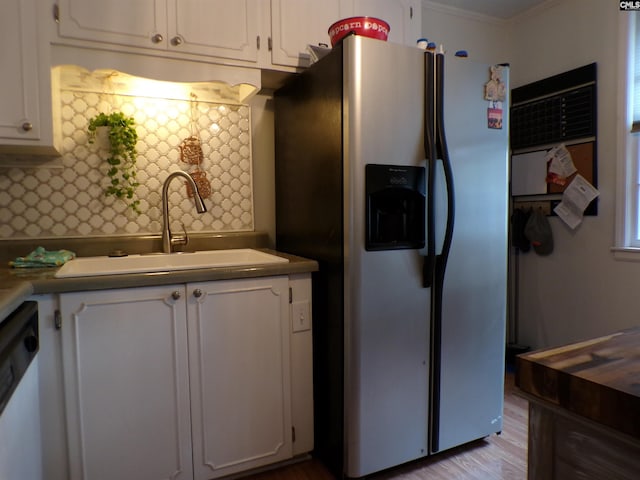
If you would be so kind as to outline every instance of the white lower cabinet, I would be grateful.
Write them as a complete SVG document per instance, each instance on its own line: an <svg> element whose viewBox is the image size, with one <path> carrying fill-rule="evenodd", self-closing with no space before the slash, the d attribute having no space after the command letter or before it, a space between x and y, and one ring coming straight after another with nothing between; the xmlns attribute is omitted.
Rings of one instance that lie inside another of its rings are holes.
<svg viewBox="0 0 640 480"><path fill-rule="evenodd" d="M70 472L70 479L99 480L124 479L192 479L191 433L186 316L184 286L154 287L60 294L60 308L62 316L62 350Z"/></svg>
<svg viewBox="0 0 640 480"><path fill-rule="evenodd" d="M281 276L61 294L59 298L63 376L70 480L211 479L274 463L311 450L313 445L310 297L310 274ZM295 310L299 324L292 325L291 314Z"/></svg>
<svg viewBox="0 0 640 480"><path fill-rule="evenodd" d="M263 278L191 284L187 286L188 301L189 359L191 384L194 478L200 480L213 478L287 459L292 456L288 310L288 279L284 277Z"/></svg>

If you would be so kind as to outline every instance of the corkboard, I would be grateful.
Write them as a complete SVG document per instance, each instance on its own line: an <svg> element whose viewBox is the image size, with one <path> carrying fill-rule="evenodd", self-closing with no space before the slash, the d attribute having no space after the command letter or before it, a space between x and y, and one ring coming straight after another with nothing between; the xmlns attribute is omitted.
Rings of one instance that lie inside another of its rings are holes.
<svg viewBox="0 0 640 480"><path fill-rule="evenodd" d="M597 188L597 179L595 173L596 164L595 159L595 142L584 143L566 146L571 155L573 162L578 171L567 178L565 185L548 184L548 193L562 193L571 182L576 175L579 174L595 187Z"/></svg>

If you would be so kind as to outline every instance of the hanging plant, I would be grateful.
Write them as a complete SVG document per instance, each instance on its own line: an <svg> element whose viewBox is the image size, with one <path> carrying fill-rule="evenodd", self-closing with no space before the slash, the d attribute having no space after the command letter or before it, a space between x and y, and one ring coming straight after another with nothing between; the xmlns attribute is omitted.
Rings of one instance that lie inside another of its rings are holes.
<svg viewBox="0 0 640 480"><path fill-rule="evenodd" d="M88 131L90 145L95 142L98 127L108 127L109 153L107 160L109 167L107 174L111 180L105 191L105 196L113 196L124 201L136 213L140 213L139 206L139 200L135 198L135 192L139 184L137 180L136 159L137 155L136 146L138 138L133 117L127 117L124 113L117 111L109 114L101 113L89 120Z"/></svg>

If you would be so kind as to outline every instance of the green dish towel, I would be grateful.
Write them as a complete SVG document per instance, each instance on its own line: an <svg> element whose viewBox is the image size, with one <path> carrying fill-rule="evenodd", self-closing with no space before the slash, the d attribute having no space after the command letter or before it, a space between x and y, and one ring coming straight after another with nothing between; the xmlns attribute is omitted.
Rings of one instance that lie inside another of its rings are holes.
<svg viewBox="0 0 640 480"><path fill-rule="evenodd" d="M51 267L59 267L76 256L74 252L67 250L48 251L41 247L37 247L36 249L24 257L18 257L14 260L9 262L9 266L16 268L28 268Z"/></svg>

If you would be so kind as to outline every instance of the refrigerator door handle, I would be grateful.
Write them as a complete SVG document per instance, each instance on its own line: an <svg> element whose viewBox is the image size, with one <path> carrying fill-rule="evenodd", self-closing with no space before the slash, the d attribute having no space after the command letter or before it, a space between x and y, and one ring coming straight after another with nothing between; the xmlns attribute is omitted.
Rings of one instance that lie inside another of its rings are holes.
<svg viewBox="0 0 640 480"><path fill-rule="evenodd" d="M426 230L427 254L424 258L423 269L423 288L431 288L433 281L436 261L435 216L434 194L437 158L436 129L436 104L435 97L436 75L436 62L435 55L429 51L424 53L424 77L425 81L424 102L424 148L427 165L426 194Z"/></svg>
<svg viewBox="0 0 640 480"><path fill-rule="evenodd" d="M442 251L437 257L434 268L434 282L432 290L432 333L431 366L432 370L431 381L431 437L430 448L432 453L439 452L439 428L441 365L442 311L444 281L447 262L452 243L455 215L454 180L452 168L447 145L444 124L444 54L436 54L436 61L435 102L436 108L436 147L437 153L442 160L446 190L447 204L447 214Z"/></svg>
<svg viewBox="0 0 640 480"><path fill-rule="evenodd" d="M439 262L443 264L442 267L444 270L451 247L455 217L455 200L453 172L447 144L444 123L444 54L436 54L436 86L435 90L436 118L436 150L438 155L442 160L445 180L447 200L447 217L443 244Z"/></svg>

